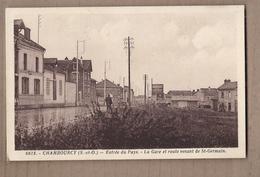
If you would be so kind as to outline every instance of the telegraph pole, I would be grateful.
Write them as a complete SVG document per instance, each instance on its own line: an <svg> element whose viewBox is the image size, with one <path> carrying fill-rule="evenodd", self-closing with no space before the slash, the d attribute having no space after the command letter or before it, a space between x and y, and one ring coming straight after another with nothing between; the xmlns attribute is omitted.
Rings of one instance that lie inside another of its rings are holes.
<svg viewBox="0 0 260 177"><path fill-rule="evenodd" d="M41 16L42 15L38 15L38 28L37 41L39 45L40 39L39 33L40 31L41 17Z"/></svg>
<svg viewBox="0 0 260 177"><path fill-rule="evenodd" d="M79 57L79 50L78 52L79 48L78 50L79 46L79 42L82 42L83 44L83 53L85 53L85 40L80 40L82 41L77 40L77 43L76 52L77 50L76 54L77 52L76 57L76 101L75 105L78 106L79 104L79 65L78 67L79 63L78 64ZM83 87L84 89L84 80L82 81L83 83ZM84 69L83 71L83 77L84 75ZM82 92L83 92L82 95L84 95L83 89Z"/></svg>
<svg viewBox="0 0 260 177"><path fill-rule="evenodd" d="M125 89L124 91L125 87L125 77L123 77L123 101L125 101Z"/></svg>
<svg viewBox="0 0 260 177"><path fill-rule="evenodd" d="M106 93L106 61L105 59L104 66L104 103L105 105Z"/></svg>
<svg viewBox="0 0 260 177"><path fill-rule="evenodd" d="M127 102L128 100L128 105L131 106L131 67L130 60L131 52L131 48L135 48L133 46L133 40L135 39L131 38L130 37L129 35L128 37L124 39L125 49L129 50L128 51L128 95Z"/></svg>
<svg viewBox="0 0 260 177"><path fill-rule="evenodd" d="M144 74L144 104L146 104L146 98L147 92L146 94L147 88L146 89L147 84L147 74Z"/></svg>
<svg viewBox="0 0 260 177"><path fill-rule="evenodd" d="M76 63L76 106L78 106L78 93L79 91L78 84L79 86L78 82L79 78L78 77L78 39L77 42L77 48Z"/></svg>

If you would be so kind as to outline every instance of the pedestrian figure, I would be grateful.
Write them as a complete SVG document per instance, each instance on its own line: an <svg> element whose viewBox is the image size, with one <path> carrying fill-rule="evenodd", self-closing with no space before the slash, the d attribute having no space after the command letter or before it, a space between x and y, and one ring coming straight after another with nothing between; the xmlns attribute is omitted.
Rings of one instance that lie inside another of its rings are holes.
<svg viewBox="0 0 260 177"><path fill-rule="evenodd" d="M107 108L107 111L111 111L109 112L112 113L112 106L111 108L112 104L112 100L109 94L108 94L105 100Z"/></svg>

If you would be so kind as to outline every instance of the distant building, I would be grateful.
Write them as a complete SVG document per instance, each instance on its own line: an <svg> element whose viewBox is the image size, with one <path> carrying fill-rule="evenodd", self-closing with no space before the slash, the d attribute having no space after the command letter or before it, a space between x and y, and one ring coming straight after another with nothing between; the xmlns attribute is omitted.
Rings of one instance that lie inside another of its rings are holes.
<svg viewBox="0 0 260 177"><path fill-rule="evenodd" d="M218 107L219 111L237 112L237 82L231 82L231 80L225 79L223 84L218 88L218 100L219 102Z"/></svg>
<svg viewBox="0 0 260 177"><path fill-rule="evenodd" d="M212 88L208 87L210 88L203 88L199 89L194 93L193 91L193 94L197 96L199 101L198 104L200 108L207 108L212 109L217 111L218 109L218 92L216 88Z"/></svg>
<svg viewBox="0 0 260 177"><path fill-rule="evenodd" d="M166 101L167 103L171 103L172 101L172 97L175 96L192 96L192 91L188 90L172 90L168 91L168 92L165 96Z"/></svg>
<svg viewBox="0 0 260 177"><path fill-rule="evenodd" d="M95 84L91 78L92 66L91 60L88 60L78 59L78 73L79 71L78 78L78 102L80 105L89 104L93 101L96 100L96 95L92 95L96 93L95 88ZM77 81L76 77L77 61L76 57L70 60L67 57L63 60L56 60L56 64L58 69L64 71L65 75L65 79L67 83L75 83L75 85ZM45 65L55 62L55 58L45 58ZM67 87L73 88L72 84L67 85L71 85ZM72 98L68 100L71 100L68 102L71 102ZM74 93L77 94L76 93L76 89ZM76 97L76 95L75 94L75 99Z"/></svg>
<svg viewBox="0 0 260 177"><path fill-rule="evenodd" d="M187 95L189 96L172 96L171 99L171 105L172 107L181 108L194 108L198 107L198 103L199 101L197 97L198 96L193 96Z"/></svg>
<svg viewBox="0 0 260 177"><path fill-rule="evenodd" d="M15 63L15 100L16 108L23 108L40 107L43 103L43 57L46 50L42 46L35 42L31 40L30 35L30 28L26 27L22 19L15 19L14 22L14 45L15 53L14 57Z"/></svg>
<svg viewBox="0 0 260 177"><path fill-rule="evenodd" d="M111 98L112 96L113 104L116 105L120 102L123 101L123 89L119 84L115 84L115 83L107 79L106 80L102 80L102 81L97 83L96 85L96 89L97 97L99 104L104 105L104 90L106 86L106 97L108 93L109 95L110 93Z"/></svg>
<svg viewBox="0 0 260 177"><path fill-rule="evenodd" d="M162 101L164 98L164 85L162 84L152 84L152 95L151 97L152 101L159 102L157 101Z"/></svg>
<svg viewBox="0 0 260 177"><path fill-rule="evenodd" d="M167 104L168 103L170 103L171 107L180 108L185 108L198 107L198 103L199 101L197 96L192 94L194 93L193 92L189 90L170 90L165 96Z"/></svg>

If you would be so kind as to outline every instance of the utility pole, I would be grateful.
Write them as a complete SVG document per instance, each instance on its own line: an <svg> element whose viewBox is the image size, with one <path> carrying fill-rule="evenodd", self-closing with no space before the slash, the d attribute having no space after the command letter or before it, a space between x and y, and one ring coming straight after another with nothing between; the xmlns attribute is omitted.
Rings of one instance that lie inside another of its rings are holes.
<svg viewBox="0 0 260 177"><path fill-rule="evenodd" d="M123 101L125 101L125 89L124 91L125 87L125 77L123 77Z"/></svg>
<svg viewBox="0 0 260 177"><path fill-rule="evenodd" d="M135 39L131 38L130 37L129 35L128 37L124 39L125 48L124 46L124 48L128 50L128 95L127 102L128 100L128 105L131 106L131 67L130 60L131 52L131 48L134 48L133 44L133 40Z"/></svg>
<svg viewBox="0 0 260 177"><path fill-rule="evenodd" d="M146 104L146 98L147 92L146 94L147 88L146 89L147 84L147 74L144 74L144 104Z"/></svg>
<svg viewBox="0 0 260 177"><path fill-rule="evenodd" d="M106 61L105 59L104 66L104 104L105 106L106 92Z"/></svg>
<svg viewBox="0 0 260 177"><path fill-rule="evenodd" d="M38 15L38 28L37 41L39 45L40 39L39 33L40 31L41 17L41 16L42 15Z"/></svg>
<svg viewBox="0 0 260 177"><path fill-rule="evenodd" d="M78 100L79 96L78 98L79 89L78 86L79 88L78 84L79 86L78 82L79 78L78 77L78 39L77 42L77 48L76 63L76 106L78 106Z"/></svg>
<svg viewBox="0 0 260 177"><path fill-rule="evenodd" d="M83 48L83 53L85 52L85 40L80 40L82 41L77 40L77 45L76 50L77 50L76 54L77 52L76 57L76 103L75 103L77 107L79 104L79 64L78 62L79 58L79 50L78 52L79 48L79 42L82 42L84 45L83 44L84 50ZM83 88L84 88L84 80L82 80L83 84ZM84 75L84 68L83 70L83 77ZM84 95L84 93L82 89L83 94L82 92L82 95Z"/></svg>

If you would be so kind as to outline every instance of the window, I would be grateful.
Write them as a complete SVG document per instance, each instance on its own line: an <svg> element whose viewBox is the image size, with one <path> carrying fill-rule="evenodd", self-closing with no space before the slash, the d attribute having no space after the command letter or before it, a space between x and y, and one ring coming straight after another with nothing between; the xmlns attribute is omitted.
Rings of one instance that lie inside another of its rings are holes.
<svg viewBox="0 0 260 177"><path fill-rule="evenodd" d="M221 94L221 98L224 98L224 92L222 90Z"/></svg>
<svg viewBox="0 0 260 177"><path fill-rule="evenodd" d="M47 78L46 83L46 94L49 95L50 95L50 80L51 79Z"/></svg>
<svg viewBox="0 0 260 177"><path fill-rule="evenodd" d="M231 103L228 103L228 111L231 111Z"/></svg>
<svg viewBox="0 0 260 177"><path fill-rule="evenodd" d="M40 58L36 57L36 66L35 71L38 72L39 72L39 59Z"/></svg>
<svg viewBox="0 0 260 177"><path fill-rule="evenodd" d="M62 96L62 80L59 80L59 95Z"/></svg>
<svg viewBox="0 0 260 177"><path fill-rule="evenodd" d="M27 55L28 54L24 53L23 63L24 69L25 70L27 70Z"/></svg>
<svg viewBox="0 0 260 177"><path fill-rule="evenodd" d="M34 93L35 95L39 95L40 93L40 80L38 79L34 79Z"/></svg>
<svg viewBox="0 0 260 177"><path fill-rule="evenodd" d="M25 77L22 77L22 94L29 94L29 78Z"/></svg>
<svg viewBox="0 0 260 177"><path fill-rule="evenodd" d="M73 63L73 70L76 70L76 63Z"/></svg>
<svg viewBox="0 0 260 177"><path fill-rule="evenodd" d="M228 97L231 98L231 92L229 90L228 95Z"/></svg>

